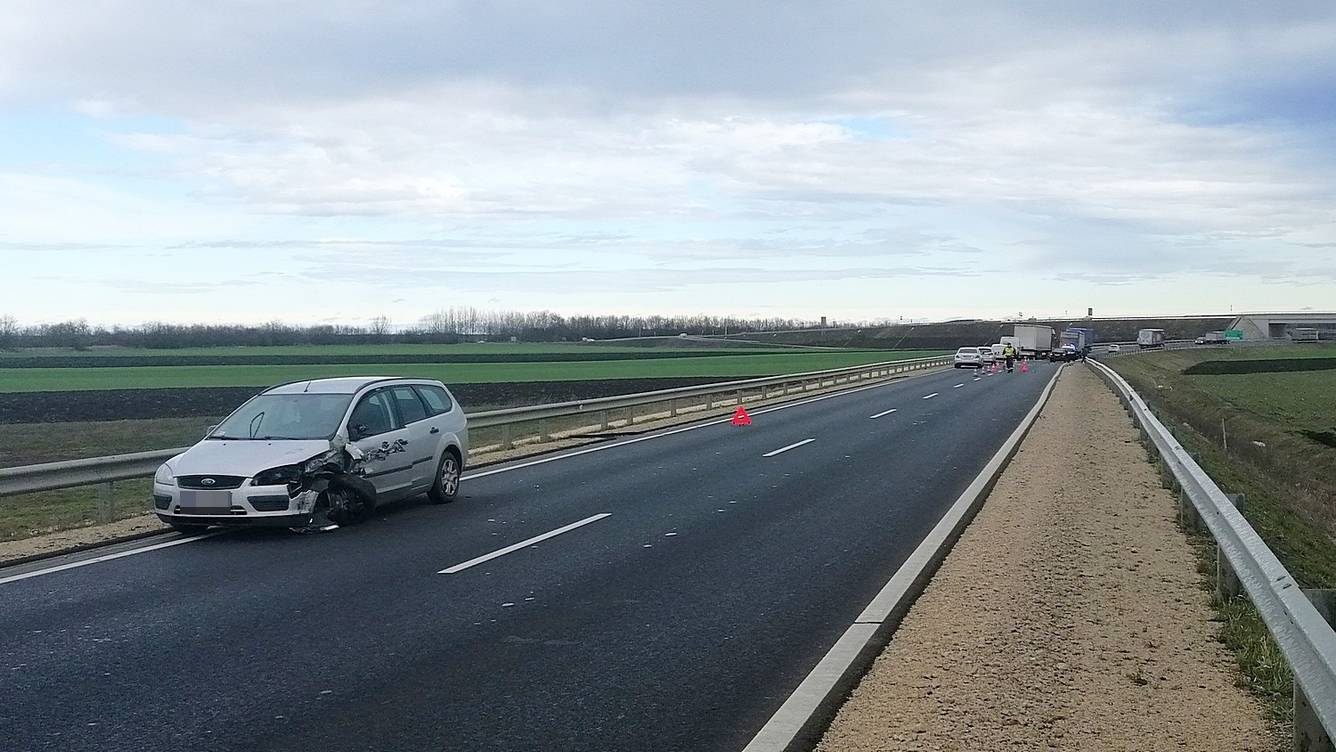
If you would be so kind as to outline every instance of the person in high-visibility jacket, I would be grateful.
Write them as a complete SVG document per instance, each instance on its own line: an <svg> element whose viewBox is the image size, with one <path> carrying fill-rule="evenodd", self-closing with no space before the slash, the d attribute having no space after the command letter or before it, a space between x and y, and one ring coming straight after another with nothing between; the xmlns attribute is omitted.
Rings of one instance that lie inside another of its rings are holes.
<svg viewBox="0 0 1336 752"><path fill-rule="evenodd" d="M1015 348L1011 343L1007 343L1004 348L1003 353L1007 372L1013 372L1014 366L1014 362L1017 356L1017 352Z"/></svg>

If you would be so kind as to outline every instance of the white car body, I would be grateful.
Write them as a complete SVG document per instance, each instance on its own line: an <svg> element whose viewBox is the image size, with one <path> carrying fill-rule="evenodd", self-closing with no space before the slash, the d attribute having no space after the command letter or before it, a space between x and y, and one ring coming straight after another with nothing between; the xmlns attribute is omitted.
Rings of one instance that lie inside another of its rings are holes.
<svg viewBox="0 0 1336 752"><path fill-rule="evenodd" d="M997 358L992 347L977 347L981 357L981 363L984 365L992 364L996 362Z"/></svg>
<svg viewBox="0 0 1336 752"><path fill-rule="evenodd" d="M963 347L958 349L953 359L953 368L970 367L978 368L982 367L982 358L978 347Z"/></svg>
<svg viewBox="0 0 1336 752"><path fill-rule="evenodd" d="M1121 353L1121 346L1117 344L1112 344L1108 346L1108 353Z"/></svg>
<svg viewBox="0 0 1336 752"><path fill-rule="evenodd" d="M273 387L247 401L197 444L162 465L153 481L154 510L163 521L182 528L212 525L245 525L302 526L310 519L317 495L300 491L295 483L269 480L280 476L293 477L293 469L328 453L337 441L377 458L367 463L363 477L375 487L377 505L429 492L437 483L437 476L445 471L447 454L454 454L455 485L468 456L467 419L445 385L433 380L380 377L356 377L305 381ZM318 436L252 438L258 430L268 431L271 425L293 434L328 431ZM234 419L256 412L258 406L265 406L249 423L250 436L235 434ZM270 408L277 417L266 423Z"/></svg>

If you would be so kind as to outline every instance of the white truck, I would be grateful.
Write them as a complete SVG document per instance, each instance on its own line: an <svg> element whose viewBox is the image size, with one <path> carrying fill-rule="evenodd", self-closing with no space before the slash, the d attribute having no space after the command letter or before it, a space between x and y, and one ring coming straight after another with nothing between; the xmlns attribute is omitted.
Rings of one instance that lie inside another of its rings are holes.
<svg viewBox="0 0 1336 752"><path fill-rule="evenodd" d="M1139 349L1156 349L1164 347L1165 337L1165 333L1164 329L1148 328L1138 330L1137 341Z"/></svg>
<svg viewBox="0 0 1336 752"><path fill-rule="evenodd" d="M1016 342L1015 347L1022 355L1033 356L1045 355L1053 349L1054 331L1050 326L1016 324L1014 333Z"/></svg>

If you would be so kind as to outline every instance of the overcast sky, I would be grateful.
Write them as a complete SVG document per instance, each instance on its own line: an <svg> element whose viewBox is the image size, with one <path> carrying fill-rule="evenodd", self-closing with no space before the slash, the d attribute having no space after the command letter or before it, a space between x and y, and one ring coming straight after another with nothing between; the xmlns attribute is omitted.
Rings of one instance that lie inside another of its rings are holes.
<svg viewBox="0 0 1336 752"><path fill-rule="evenodd" d="M0 22L0 309L26 323L80 317L96 322L289 320L362 323L381 313L402 324L452 305L565 312L710 313L855 319L1016 315L1199 313L1336 307L1336 4L1329 2L795 2L785 1L434 2L349 0L87 0L6 0Z"/></svg>

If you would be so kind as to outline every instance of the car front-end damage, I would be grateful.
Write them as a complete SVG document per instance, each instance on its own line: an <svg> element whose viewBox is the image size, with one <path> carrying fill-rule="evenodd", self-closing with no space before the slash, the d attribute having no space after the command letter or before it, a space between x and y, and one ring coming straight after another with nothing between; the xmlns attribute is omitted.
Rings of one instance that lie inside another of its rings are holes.
<svg viewBox="0 0 1336 752"><path fill-rule="evenodd" d="M253 474L182 474L178 472L183 464L194 470L214 464L206 461L182 462L189 453L170 460L160 468L154 478L153 493L154 510L162 521L178 529L199 529L213 525L285 527L301 530L327 530L360 521L370 515L376 504L376 489L362 474L367 457L340 435L327 442L323 451L303 461L275 466Z"/></svg>

